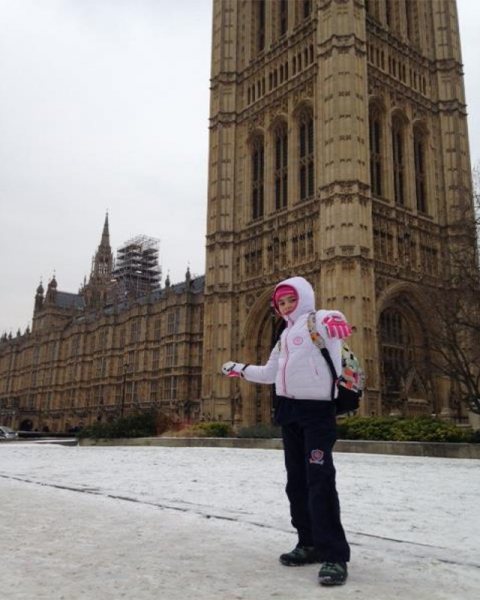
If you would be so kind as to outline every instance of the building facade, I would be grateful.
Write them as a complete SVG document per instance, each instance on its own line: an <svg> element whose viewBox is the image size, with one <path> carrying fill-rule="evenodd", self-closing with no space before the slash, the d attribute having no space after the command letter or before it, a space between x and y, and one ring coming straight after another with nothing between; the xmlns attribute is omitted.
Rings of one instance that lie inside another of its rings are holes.
<svg viewBox="0 0 480 600"><path fill-rule="evenodd" d="M0 422L22 430L64 431L99 421L105 421L140 410L157 409L182 422L199 418L200 408L203 313L203 277L192 278L188 269L184 281L172 286L168 277L163 288L157 290L157 279L151 292L134 295L135 288L120 300L113 275L113 264L106 219L101 242L95 255L89 280L77 294L58 291L55 277L51 279L45 294L42 284L38 287L35 299L32 329L16 336L4 336L0 341Z"/></svg>
<svg viewBox="0 0 480 600"><path fill-rule="evenodd" d="M452 270L451 253L459 243L458 206L467 207L467 217L472 223L471 178L458 23L455 0L213 0L209 174L205 277L191 278L188 270L183 283L161 287L154 240L135 237L123 247L119 263L113 264L107 218L89 279L77 295L60 291L54 276L45 292L41 284L37 290L32 330L0 340L0 422L22 428L61 430L155 406L183 420L204 418L246 425L271 421L272 389L220 376L221 363L231 359L251 363L265 363L281 325L269 307L273 285L288 276L303 275L315 286L318 306L341 309L356 328L351 344L367 372L367 388L361 411L367 415L396 414L457 416L458 399L452 381L427 368L434 326L431 317L431 295L445 287Z"/></svg>
<svg viewBox="0 0 480 600"><path fill-rule="evenodd" d="M425 317L431 293L442 288L450 271L449 252L456 242L454 232L459 198L471 207L471 177L458 22L455 0L213 0L213 30L203 372L203 410L207 416L250 424L271 420L271 389L219 377L219 366L227 359L260 364L267 359L278 325L270 310L270 295L275 282L292 275L304 275L315 286L318 306L341 309L357 328L351 343L367 370L368 386L362 410L367 415L389 414L399 408L408 415L450 414L455 404L450 381L425 369L431 325Z"/></svg>

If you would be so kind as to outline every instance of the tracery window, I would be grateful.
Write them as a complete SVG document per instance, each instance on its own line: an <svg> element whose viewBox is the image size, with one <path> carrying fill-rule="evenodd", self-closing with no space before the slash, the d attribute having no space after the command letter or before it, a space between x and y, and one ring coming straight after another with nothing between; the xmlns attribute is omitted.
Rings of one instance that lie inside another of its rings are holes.
<svg viewBox="0 0 480 600"><path fill-rule="evenodd" d="M299 120L299 196L301 201L308 199L314 195L314 142L313 117L310 111L304 111Z"/></svg>
<svg viewBox="0 0 480 600"><path fill-rule="evenodd" d="M420 41L419 38L419 21L418 6L416 1L406 0L405 2L406 24L406 32L407 36L411 42L418 46Z"/></svg>
<svg viewBox="0 0 480 600"><path fill-rule="evenodd" d="M402 313L395 309L391 308L385 310L380 317L380 331L382 351L382 361L383 391L390 396L397 396L405 383L406 376L413 362L413 340L410 333L408 324Z"/></svg>
<svg viewBox="0 0 480 600"><path fill-rule="evenodd" d="M177 308L168 314L167 321L167 334L178 333L180 321L180 310L181 309Z"/></svg>
<svg viewBox="0 0 480 600"><path fill-rule="evenodd" d="M385 3L385 9L386 23L390 28L393 24L393 9L391 0L386 0Z"/></svg>
<svg viewBox="0 0 480 600"><path fill-rule="evenodd" d="M427 197L426 174L426 137L423 131L418 127L414 129L413 141L414 145L415 184L417 210L423 213L427 213Z"/></svg>
<svg viewBox="0 0 480 600"><path fill-rule="evenodd" d="M265 0L255 0L253 3L254 12L255 30L255 43L257 52L261 52L265 47L265 33L266 11L266 5Z"/></svg>
<svg viewBox="0 0 480 600"><path fill-rule="evenodd" d="M382 125L381 116L377 110L374 107L370 112L369 132L370 144L370 174L372 194L376 196L382 196L383 192L382 169Z"/></svg>
<svg viewBox="0 0 480 600"><path fill-rule="evenodd" d="M153 402L157 402L159 399L159 380L155 380L150 383L150 401Z"/></svg>
<svg viewBox="0 0 480 600"><path fill-rule="evenodd" d="M256 219L264 215L264 145L263 138L257 137L252 144L251 167L251 191L252 213L252 218Z"/></svg>
<svg viewBox="0 0 480 600"><path fill-rule="evenodd" d="M393 242L393 236L388 225L388 224L380 222L377 219L373 229L374 239L374 253L375 259L387 263L392 263L394 259Z"/></svg>
<svg viewBox="0 0 480 600"><path fill-rule="evenodd" d="M176 365L177 363L177 345L176 343L173 343L166 345L166 367L172 367Z"/></svg>
<svg viewBox="0 0 480 600"><path fill-rule="evenodd" d="M177 397L177 377L173 376L172 377L168 377L164 379L164 398L168 400L175 400Z"/></svg>
<svg viewBox="0 0 480 600"><path fill-rule="evenodd" d="M136 320L135 320L131 323L130 330L130 340L131 342L135 342L139 341L140 337L140 322ZM99 340L101 344L100 338L99 334Z"/></svg>
<svg viewBox="0 0 480 600"><path fill-rule="evenodd" d="M405 168L404 145L404 127L401 118L398 116L394 116L392 120L392 138L393 160L394 194L394 198L396 203L402 206L405 205Z"/></svg>
<svg viewBox="0 0 480 600"><path fill-rule="evenodd" d="M287 127L284 123L275 129L274 135L275 155L274 187L275 197L275 205L276 209L281 209L287 206L288 200L288 140Z"/></svg>
<svg viewBox="0 0 480 600"><path fill-rule="evenodd" d="M309 17L311 13L312 8L312 4L311 0L303 0L302 5L303 3L303 18L305 19Z"/></svg>
<svg viewBox="0 0 480 600"><path fill-rule="evenodd" d="M401 29L400 22L400 15L401 5L399 0L385 0L385 16L386 24L392 33L399 33Z"/></svg>
<svg viewBox="0 0 480 600"><path fill-rule="evenodd" d="M263 253L262 240L259 238L255 238L248 243L246 249L244 256L245 262L245 275L248 276L256 275L262 271L263 265Z"/></svg>
<svg viewBox="0 0 480 600"><path fill-rule="evenodd" d="M434 276L438 275L439 267L438 259L439 253L434 240L429 237L427 237L424 242L420 244L420 259L422 271L426 274Z"/></svg>
<svg viewBox="0 0 480 600"><path fill-rule="evenodd" d="M279 5L279 36L286 34L288 26L288 0L280 0Z"/></svg>
<svg viewBox="0 0 480 600"><path fill-rule="evenodd" d="M104 392L102 384L94 387L94 401L95 405L99 406L104 404Z"/></svg>

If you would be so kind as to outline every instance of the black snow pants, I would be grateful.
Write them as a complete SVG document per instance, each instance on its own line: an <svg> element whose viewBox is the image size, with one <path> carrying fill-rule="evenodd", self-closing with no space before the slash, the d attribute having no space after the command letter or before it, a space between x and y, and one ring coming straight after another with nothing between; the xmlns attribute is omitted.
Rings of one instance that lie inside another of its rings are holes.
<svg viewBox="0 0 480 600"><path fill-rule="evenodd" d="M333 403L313 400L293 400L283 397L278 397L275 418L282 429L287 480L286 491L290 504L292 524L298 533L299 545L313 546L318 550L320 562L348 562L350 558L350 549L341 523L339 502L335 480L336 471L333 462L332 452L336 439L335 409Z"/></svg>

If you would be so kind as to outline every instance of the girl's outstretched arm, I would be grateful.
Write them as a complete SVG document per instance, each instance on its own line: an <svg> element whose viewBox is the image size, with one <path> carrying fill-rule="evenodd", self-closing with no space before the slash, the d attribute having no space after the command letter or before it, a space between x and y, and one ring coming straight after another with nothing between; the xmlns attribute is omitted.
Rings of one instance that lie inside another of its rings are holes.
<svg viewBox="0 0 480 600"><path fill-rule="evenodd" d="M277 344L272 351L266 364L261 366L247 364L230 361L226 362L222 367L222 373L229 377L241 377L250 382L266 384L271 384L275 382L276 375L278 368L278 363L280 352Z"/></svg>

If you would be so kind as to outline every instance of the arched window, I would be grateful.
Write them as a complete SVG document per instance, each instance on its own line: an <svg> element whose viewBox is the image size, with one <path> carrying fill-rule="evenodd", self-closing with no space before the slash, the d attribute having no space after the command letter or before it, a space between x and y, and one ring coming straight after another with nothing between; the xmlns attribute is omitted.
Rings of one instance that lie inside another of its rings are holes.
<svg viewBox="0 0 480 600"><path fill-rule="evenodd" d="M265 0L257 0L251 4L253 4L254 15L255 31L255 46L257 52L261 52L265 47L265 34L266 12L266 5Z"/></svg>
<svg viewBox="0 0 480 600"><path fill-rule="evenodd" d="M264 145L263 138L259 136L252 142L251 167L251 188L252 210L252 218L256 219L264 215Z"/></svg>
<svg viewBox="0 0 480 600"><path fill-rule="evenodd" d="M303 18L305 19L309 17L311 13L312 9L312 4L311 0L303 0L302 5L303 3Z"/></svg>
<svg viewBox="0 0 480 600"><path fill-rule="evenodd" d="M426 136L423 130L419 127L415 127L413 136L414 150L415 180L416 204L418 212L427 213L427 196L426 173Z"/></svg>
<svg viewBox="0 0 480 600"><path fill-rule="evenodd" d="M405 0L405 12L406 34L408 39L415 45L420 47L420 35L419 31L421 26L420 23L419 7L416 0Z"/></svg>
<svg viewBox="0 0 480 600"><path fill-rule="evenodd" d="M288 26L288 0L280 0L279 5L279 36L286 34Z"/></svg>
<svg viewBox="0 0 480 600"><path fill-rule="evenodd" d="M380 197L383 195L383 176L382 153L383 134L382 119L381 113L377 107L373 106L370 108L369 127L370 155L370 175L372 195Z"/></svg>
<svg viewBox="0 0 480 600"><path fill-rule="evenodd" d="M414 359L413 352L413 340L409 330L408 324L402 313L395 309L389 308L384 311L380 318L380 332L382 363L382 391L389 399L397 399L404 385L407 375L413 364Z"/></svg>
<svg viewBox="0 0 480 600"><path fill-rule="evenodd" d="M396 203L402 206L405 205L405 179L404 134L404 126L401 118L397 115L392 118L392 140L393 162L394 192L394 199Z"/></svg>
<svg viewBox="0 0 480 600"><path fill-rule="evenodd" d="M310 111L304 111L300 117L299 122L299 194L301 202L314 196L314 142L313 117Z"/></svg>
<svg viewBox="0 0 480 600"><path fill-rule="evenodd" d="M391 0L386 0L385 3L385 10L386 24L390 27L392 27L394 17L392 4Z"/></svg>
<svg viewBox="0 0 480 600"><path fill-rule="evenodd" d="M400 0L385 0L385 22L391 33L400 33L401 29L400 21L401 23L400 15L401 7Z"/></svg>
<svg viewBox="0 0 480 600"><path fill-rule="evenodd" d="M274 182L275 204L276 209L280 209L286 207L288 203L288 137L286 124L284 123L276 127L274 131L275 162L274 177Z"/></svg>

